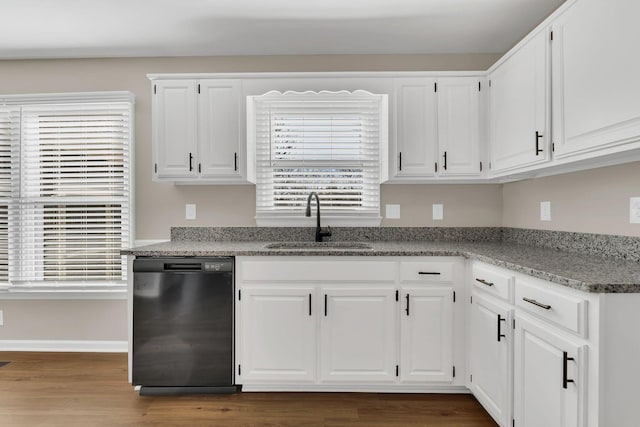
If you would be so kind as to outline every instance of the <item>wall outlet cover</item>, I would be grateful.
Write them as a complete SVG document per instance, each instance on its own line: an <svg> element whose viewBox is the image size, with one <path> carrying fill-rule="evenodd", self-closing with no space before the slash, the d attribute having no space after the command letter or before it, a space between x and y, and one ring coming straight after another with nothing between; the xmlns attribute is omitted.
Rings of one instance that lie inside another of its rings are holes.
<svg viewBox="0 0 640 427"><path fill-rule="evenodd" d="M3 317L3 312L4 311L0 310L0 326L3 326L4 322Z"/></svg>
<svg viewBox="0 0 640 427"><path fill-rule="evenodd" d="M188 220L195 220L197 216L196 213L196 204L186 204L185 213L185 219Z"/></svg>
<svg viewBox="0 0 640 427"><path fill-rule="evenodd" d="M551 206L550 201L543 201L541 202L540 203L540 220L543 221L551 221Z"/></svg>
<svg viewBox="0 0 640 427"><path fill-rule="evenodd" d="M630 215L629 217L630 223L635 224L640 224L640 197L631 197L630 200Z"/></svg>
<svg viewBox="0 0 640 427"><path fill-rule="evenodd" d="M444 216L443 209L443 204L433 204L432 207L432 219L435 220L443 220L443 214Z"/></svg>
<svg viewBox="0 0 640 427"><path fill-rule="evenodd" d="M385 205L386 209L386 215L385 215L387 219L399 219L400 217L400 205L398 204L387 204Z"/></svg>

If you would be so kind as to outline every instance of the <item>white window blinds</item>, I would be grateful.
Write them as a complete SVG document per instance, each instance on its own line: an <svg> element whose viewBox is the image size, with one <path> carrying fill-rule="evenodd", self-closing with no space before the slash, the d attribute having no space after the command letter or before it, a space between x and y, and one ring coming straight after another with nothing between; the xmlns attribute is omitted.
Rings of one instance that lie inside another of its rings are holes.
<svg viewBox="0 0 640 427"><path fill-rule="evenodd" d="M21 107L17 116L14 109L10 127L1 117L0 152L0 198L4 196L6 187L9 194L10 215L0 218L3 226L8 225L7 248L8 279L11 285L53 286L120 285L126 282L126 258L119 253L122 248L130 246L131 184L132 102L94 102L26 105ZM0 234L0 253L4 253L3 236ZM11 156L5 155L8 150L13 150ZM5 212L0 204L0 216ZM11 179L7 177L11 168Z"/></svg>
<svg viewBox="0 0 640 427"><path fill-rule="evenodd" d="M4 107L0 109L0 284L7 284L9 280L9 246L10 212L14 212L16 204L15 202L18 194L17 187L17 175L18 171L17 164L19 155L20 141L20 108Z"/></svg>
<svg viewBox="0 0 640 427"><path fill-rule="evenodd" d="M354 92L310 92L302 93L288 92L284 94L273 92L253 98L253 123L255 127L256 179L256 216L259 224L268 225L269 218L286 217L299 218L303 215L309 193L315 190L320 196L324 218L351 218L355 220L368 218L379 221L380 215L381 144L386 145L386 95L375 95L362 91Z"/></svg>

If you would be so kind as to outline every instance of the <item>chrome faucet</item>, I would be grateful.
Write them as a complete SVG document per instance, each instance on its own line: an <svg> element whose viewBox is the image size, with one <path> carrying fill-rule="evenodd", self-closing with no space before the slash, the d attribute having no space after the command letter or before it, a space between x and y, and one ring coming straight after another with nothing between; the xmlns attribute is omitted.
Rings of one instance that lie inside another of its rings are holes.
<svg viewBox="0 0 640 427"><path fill-rule="evenodd" d="M320 210L320 200L316 192L311 192L308 197L305 216L310 217L311 215L311 200L315 195L317 206L317 223L315 237L315 242L322 242L324 236L328 237L332 235L330 228L331 227L327 227L327 231L322 231L321 227Z"/></svg>

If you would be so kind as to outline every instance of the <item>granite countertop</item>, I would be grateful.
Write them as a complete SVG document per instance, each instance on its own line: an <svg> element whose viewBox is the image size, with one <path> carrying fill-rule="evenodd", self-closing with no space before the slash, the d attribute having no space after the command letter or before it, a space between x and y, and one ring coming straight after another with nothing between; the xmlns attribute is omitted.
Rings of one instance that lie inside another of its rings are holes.
<svg viewBox="0 0 640 427"><path fill-rule="evenodd" d="M640 262L621 260L593 255L505 242L483 242L479 243L428 241L368 241L372 249L346 249L334 248L312 249L270 249L265 246L273 242L259 241L172 241L163 243L123 250L121 254L140 256L387 256L460 256L481 261L586 292L603 293L640 293Z"/></svg>

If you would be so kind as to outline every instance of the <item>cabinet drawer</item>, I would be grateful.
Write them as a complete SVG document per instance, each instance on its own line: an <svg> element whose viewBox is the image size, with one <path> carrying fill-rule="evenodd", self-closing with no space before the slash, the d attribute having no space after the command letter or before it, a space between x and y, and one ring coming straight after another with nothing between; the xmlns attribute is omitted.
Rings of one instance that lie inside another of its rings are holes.
<svg viewBox="0 0 640 427"><path fill-rule="evenodd" d="M243 281L272 281L289 282L312 281L316 282L329 281L356 281L379 282L392 282L396 280L397 274L397 262L389 261L376 261L367 256L367 260L357 259L349 259L343 256L341 259L317 257L313 259L302 257L259 257L259 259L251 259L237 264L239 277Z"/></svg>
<svg viewBox="0 0 640 427"><path fill-rule="evenodd" d="M406 261L401 263L400 268L400 278L402 282L436 282L440 283L445 282L452 282L455 263L450 261Z"/></svg>
<svg viewBox="0 0 640 427"><path fill-rule="evenodd" d="M515 302L516 306L562 328L587 338L587 326L587 300L555 289L548 285L549 287L544 286L544 282L539 283L518 277L515 288Z"/></svg>
<svg viewBox="0 0 640 427"><path fill-rule="evenodd" d="M472 268L472 278L473 288L481 290L495 296L508 302L512 302L514 275L507 271L493 267L489 265L484 265L475 263Z"/></svg>

